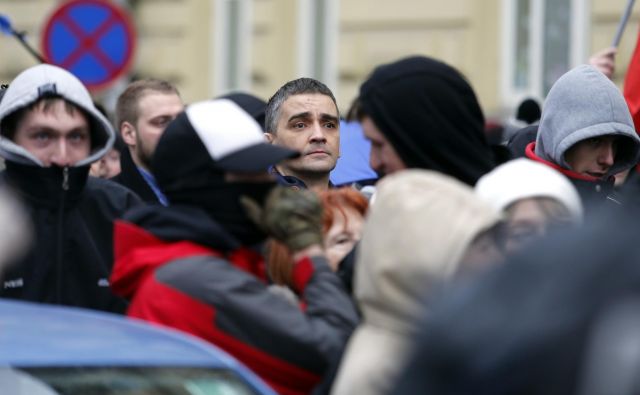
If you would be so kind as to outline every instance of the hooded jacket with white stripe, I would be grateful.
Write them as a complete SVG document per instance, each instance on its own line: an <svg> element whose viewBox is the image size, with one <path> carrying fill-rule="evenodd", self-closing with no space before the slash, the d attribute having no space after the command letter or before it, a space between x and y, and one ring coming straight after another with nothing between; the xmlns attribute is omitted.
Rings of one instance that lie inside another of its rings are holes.
<svg viewBox="0 0 640 395"><path fill-rule="evenodd" d="M551 89L545 102L536 142L528 145L525 152L527 157L546 164L558 170L573 182L586 205L609 198L613 188L613 178L615 174L633 167L638 161L640 153L640 139L637 135L627 105L619 89L605 76L592 66L582 65L571 70L558 79ZM584 140L603 136L620 136L614 161L605 178L601 179L573 171L565 159L566 150Z"/></svg>
<svg viewBox="0 0 640 395"><path fill-rule="evenodd" d="M24 71L13 80L0 103L0 155L6 159L6 170L1 174L2 182L12 187L30 214L35 234L33 243L27 255L10 265L4 273L0 296L45 303L77 306L107 311L122 312L126 306L124 300L111 293L108 280L113 262L113 220L122 216L127 209L140 203L139 198L129 190L112 182L87 176L90 164L99 159L110 150L115 140L115 133L108 121L95 107L88 92L79 80L67 71L53 65L38 65ZM82 109L90 122L91 148L89 156L70 167L46 166L32 154L6 137L2 129L3 123L11 114L46 97L60 97Z"/></svg>

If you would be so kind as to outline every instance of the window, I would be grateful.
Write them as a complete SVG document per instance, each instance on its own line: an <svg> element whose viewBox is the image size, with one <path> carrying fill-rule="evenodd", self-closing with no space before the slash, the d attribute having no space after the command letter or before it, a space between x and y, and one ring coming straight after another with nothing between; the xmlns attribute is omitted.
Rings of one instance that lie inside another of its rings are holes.
<svg viewBox="0 0 640 395"><path fill-rule="evenodd" d="M13 375L15 381L20 383L18 387L26 390L23 392L11 392L16 395L158 395L257 395L257 392L232 371L202 368L136 367L61 367L57 368L25 368L18 370L3 370L5 383L11 383L9 374Z"/></svg>
<svg viewBox="0 0 640 395"><path fill-rule="evenodd" d="M215 71L213 92L224 93L234 90L250 90L250 55L252 32L252 0L216 0L213 6L215 30L214 34L215 40L214 44L215 48L213 52L214 56L213 61Z"/></svg>
<svg viewBox="0 0 640 395"><path fill-rule="evenodd" d="M571 68L586 61L588 57L586 50L588 46L587 36L588 6L589 1L583 0L503 0L503 36L505 41L502 45L503 50L502 73L502 96L505 107L513 108L523 99L530 96L543 98L557 79Z"/></svg>
<svg viewBox="0 0 640 395"><path fill-rule="evenodd" d="M330 88L335 90L336 84L337 54L337 38L339 21L337 0L302 0L298 1L299 8L298 29L298 75L307 76L320 80Z"/></svg>

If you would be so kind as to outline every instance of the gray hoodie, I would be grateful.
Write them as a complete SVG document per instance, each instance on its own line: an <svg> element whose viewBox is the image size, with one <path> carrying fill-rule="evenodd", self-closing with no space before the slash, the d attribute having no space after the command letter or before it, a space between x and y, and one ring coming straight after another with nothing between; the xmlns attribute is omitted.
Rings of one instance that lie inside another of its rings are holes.
<svg viewBox="0 0 640 395"><path fill-rule="evenodd" d="M89 157L76 163L75 166L81 166L89 164L101 158L111 149L115 140L115 133L109 121L96 109L86 88L74 75L59 67L47 64L43 64L29 68L18 75L11 83L0 103L0 134L2 134L1 123L4 118L10 114L35 102L46 95L54 95L59 96L83 109L90 116L92 149ZM0 136L0 156L17 163L44 166L39 160L25 149L3 136Z"/></svg>
<svg viewBox="0 0 640 395"><path fill-rule="evenodd" d="M566 151L575 144L583 140L604 135L616 135L625 137L624 141L619 145L614 164L609 171L609 176L630 168L637 163L640 153L640 140L635 131L633 122L626 103L619 89L603 74L590 65L581 65L566 73L555 82L548 95L544 105L535 147L535 154L540 158L571 170L564 158Z"/></svg>

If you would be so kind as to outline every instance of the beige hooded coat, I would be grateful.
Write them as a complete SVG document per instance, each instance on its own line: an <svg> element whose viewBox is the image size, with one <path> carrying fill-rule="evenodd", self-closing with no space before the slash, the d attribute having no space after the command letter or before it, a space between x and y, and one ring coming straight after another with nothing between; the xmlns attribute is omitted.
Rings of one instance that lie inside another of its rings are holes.
<svg viewBox="0 0 640 395"><path fill-rule="evenodd" d="M381 181L363 233L355 274L354 295L363 315L361 323L354 333L348 345L332 390L332 395L363 394L371 395L387 393L403 364L413 334L429 303L429 291L451 278L456 272L467 248L479 233L491 227L499 221L499 216L493 209L475 197L470 187L450 177L434 172L422 170L408 170L386 177Z"/></svg>

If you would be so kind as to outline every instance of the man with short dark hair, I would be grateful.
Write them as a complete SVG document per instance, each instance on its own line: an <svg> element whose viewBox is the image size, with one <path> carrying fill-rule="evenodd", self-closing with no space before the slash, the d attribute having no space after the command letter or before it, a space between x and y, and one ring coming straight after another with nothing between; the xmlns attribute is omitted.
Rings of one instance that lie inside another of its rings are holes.
<svg viewBox="0 0 640 395"><path fill-rule="evenodd" d="M265 120L266 137L270 143L302 152L300 157L285 161L275 166L272 170L278 175L280 184L298 188L307 188L317 191L324 191L330 186L329 175L336 165L340 150L339 113L334 95L326 85L314 79L308 78L301 78L286 83L272 96L267 105Z"/></svg>
<svg viewBox="0 0 640 395"><path fill-rule="evenodd" d="M79 80L67 71L52 65L38 65L23 72L14 79L0 103L0 155L6 159L6 170L2 175L3 181L17 192L30 214L35 234L34 243L28 254L8 268L0 292L0 296L39 302L78 306L106 311L123 312L126 302L111 293L108 280L113 260L112 244L113 220L138 203L139 199L129 190L109 181L88 176L90 164L99 159L110 150L115 139L115 133L107 120L95 107L88 92Z"/></svg>
<svg viewBox="0 0 640 395"><path fill-rule="evenodd" d="M112 179L127 187L138 194L145 202L167 204L169 203L158 187L150 170L151 159L158 141L167 125L183 110L184 105L178 91L173 85L166 81L155 79L144 79L132 82L118 98L116 109L116 121L123 140L129 149L121 154L121 173Z"/></svg>

